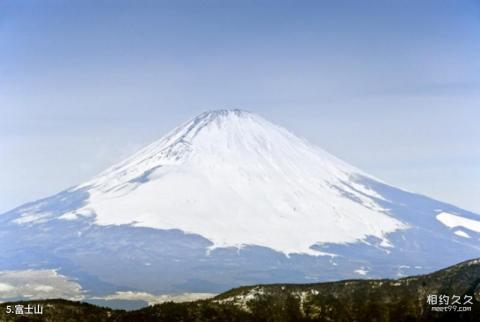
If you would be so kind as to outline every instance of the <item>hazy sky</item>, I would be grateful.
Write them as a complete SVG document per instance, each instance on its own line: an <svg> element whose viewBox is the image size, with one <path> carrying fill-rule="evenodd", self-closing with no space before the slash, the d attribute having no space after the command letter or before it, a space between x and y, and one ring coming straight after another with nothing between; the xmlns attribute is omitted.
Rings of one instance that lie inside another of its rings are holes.
<svg viewBox="0 0 480 322"><path fill-rule="evenodd" d="M160 137L173 127L204 110L235 107L254 111L304 137L350 163L396 186L431 196L480 213L480 1L421 1L417 0L351 1L250 1L246 0L192 1L4 1L0 0L0 212L80 183L149 142Z"/></svg>

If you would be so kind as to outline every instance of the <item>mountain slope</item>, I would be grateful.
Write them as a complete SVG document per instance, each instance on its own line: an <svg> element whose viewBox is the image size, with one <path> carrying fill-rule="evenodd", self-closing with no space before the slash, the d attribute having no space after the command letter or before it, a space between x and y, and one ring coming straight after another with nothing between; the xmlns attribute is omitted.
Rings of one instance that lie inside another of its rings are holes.
<svg viewBox="0 0 480 322"><path fill-rule="evenodd" d="M252 245L262 246L286 253L316 253L309 247L315 244L328 242L339 243L352 242L372 235L383 239L385 234L407 226L393 218L367 194L373 192L358 184L352 183L351 178L361 172L319 149L312 146L280 128L251 113L236 110L204 113L138 153L130 159L108 170L81 187L88 187L89 201L78 213L95 213L95 223L103 225L132 223L136 226L166 229L176 229L201 235L214 243L213 247ZM351 198L345 198L340 192L351 194ZM357 187L362 193L352 189L350 185Z"/></svg>
<svg viewBox="0 0 480 322"><path fill-rule="evenodd" d="M164 294L220 292L239 285L260 283L324 281L358 277L394 277L424 273L476 256L480 253L480 216L429 198L392 187L364 173L253 113L236 110L223 110L204 113L179 127L126 160L108 169L89 181L48 198L24 205L0 216L0 243L4 247L0 257L0 270L17 271L51 271L65 279L74 280L82 288L71 297L105 296L126 291ZM49 297L48 293L40 293L38 297Z"/></svg>

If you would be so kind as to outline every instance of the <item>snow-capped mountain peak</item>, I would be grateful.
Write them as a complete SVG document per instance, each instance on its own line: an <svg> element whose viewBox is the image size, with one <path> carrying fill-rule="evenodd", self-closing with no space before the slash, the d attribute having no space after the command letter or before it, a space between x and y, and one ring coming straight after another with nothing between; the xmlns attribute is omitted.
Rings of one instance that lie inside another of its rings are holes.
<svg viewBox="0 0 480 322"><path fill-rule="evenodd" d="M238 109L223 109L205 112L179 126L163 137L137 152L131 157L113 166L82 186L99 186L103 185L106 190L119 183L126 183L148 173L158 166L177 164L185 161L188 156L197 153L201 153L217 155L221 153L231 155L235 152L244 153L250 150L264 154L268 154L274 146L278 147L283 143L284 152L295 150L292 145L309 150L314 150L322 157L324 165L331 163L335 164L334 168L341 169L346 173L361 173L360 171L338 159L317 147L310 146L307 142L296 137L288 131L267 121L254 113Z"/></svg>
<svg viewBox="0 0 480 322"><path fill-rule="evenodd" d="M386 233L406 227L402 222L390 216L368 193L367 189L352 180L360 171L280 127L269 122L254 113L238 110L218 110L204 113L175 129L164 137L143 149L130 158L114 166L80 187L88 187L90 195L89 201L82 211L94 211L98 225L127 224L164 229L180 229L187 232L199 234L212 241L216 247L251 245L264 246L286 253L316 253L310 248L317 243L336 242L353 242L371 235L383 239ZM370 191L375 198L382 197Z"/></svg>
<svg viewBox="0 0 480 322"><path fill-rule="evenodd" d="M470 258L477 257L480 250L480 216L439 201L390 186L364 173L256 114L238 110L222 110L204 113L185 123L122 162L106 170L87 182L47 198L26 204L0 215L0 244L2 248L0 268L29 270L34 268L49 272L58 268L63 276L70 276L91 294L105 294L106 289L113 293L121 289L159 293L216 292L240 285L283 282L300 283L360 277L395 277L425 273Z"/></svg>

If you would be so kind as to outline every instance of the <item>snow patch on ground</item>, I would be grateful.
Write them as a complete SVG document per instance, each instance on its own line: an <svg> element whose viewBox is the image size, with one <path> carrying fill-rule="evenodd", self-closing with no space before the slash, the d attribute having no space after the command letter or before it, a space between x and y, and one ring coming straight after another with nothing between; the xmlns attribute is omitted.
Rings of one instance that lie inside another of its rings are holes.
<svg viewBox="0 0 480 322"><path fill-rule="evenodd" d="M442 213L437 214L436 218L445 225L450 228L459 227L463 227L472 231L476 232L480 232L480 221L467 218L452 214L444 212L440 212Z"/></svg>
<svg viewBox="0 0 480 322"><path fill-rule="evenodd" d="M82 218L93 217L94 215L93 211L89 208L82 208L81 210L68 212L58 217L58 219L65 220L76 220Z"/></svg>
<svg viewBox="0 0 480 322"><path fill-rule="evenodd" d="M469 235L465 232L461 230L458 230L454 232L455 235L466 238L471 238L470 235Z"/></svg>
<svg viewBox="0 0 480 322"><path fill-rule="evenodd" d="M75 220L79 218L80 217L76 214L78 213L72 212L68 212L64 214L59 217L58 218L58 219L67 220Z"/></svg>
<svg viewBox="0 0 480 322"><path fill-rule="evenodd" d="M251 289L245 294L237 295L229 297L224 299L218 300L215 302L222 303L232 303L244 309L248 309L247 304L250 301L260 296L265 294L265 291L263 287L258 286Z"/></svg>
<svg viewBox="0 0 480 322"><path fill-rule="evenodd" d="M24 213L19 217L12 221L17 224L23 224L40 223L45 222L50 218L52 214L50 213L25 212L27 213Z"/></svg>
<svg viewBox="0 0 480 322"><path fill-rule="evenodd" d="M351 181L350 183L353 188L358 191L370 197L373 197L382 200L387 201L384 197L374 190L366 186L361 184L354 181Z"/></svg>

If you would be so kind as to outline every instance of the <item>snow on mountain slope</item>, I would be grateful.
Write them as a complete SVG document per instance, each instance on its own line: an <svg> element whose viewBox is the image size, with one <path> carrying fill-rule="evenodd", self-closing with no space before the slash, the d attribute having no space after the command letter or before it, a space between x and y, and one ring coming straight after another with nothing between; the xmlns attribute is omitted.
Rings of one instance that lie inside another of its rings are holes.
<svg viewBox="0 0 480 322"><path fill-rule="evenodd" d="M480 233L480 220L476 220L472 219L464 218L460 216L451 214L445 212L441 212L435 217L446 226L451 228L458 227L463 227L472 231Z"/></svg>
<svg viewBox="0 0 480 322"><path fill-rule="evenodd" d="M478 256L480 249L480 216L446 203L393 187L366 174L252 113L234 110L203 113L121 163L108 169L88 182L43 199L27 203L0 215L0 270L12 272L36 271L45 272L55 271L81 286L81 292L102 299L111 295L144 292L151 294L217 293L240 285L274 283L305 283L354 278L396 277L426 273Z"/></svg>
<svg viewBox="0 0 480 322"><path fill-rule="evenodd" d="M370 197L369 193L378 198L378 194L351 180L356 175L365 175L353 167L298 138L286 130L271 123L252 113L238 110L221 110L202 114L118 165L114 166L80 187L87 187L90 194L89 200L79 212L91 212L96 214L95 222L100 225L123 224L164 229L179 229L183 231L198 234L212 241L215 247L251 245L263 246L285 253L298 253L321 254L309 247L317 243L341 243L354 242L372 235L385 240L383 244L388 245L385 234L408 226L393 217Z"/></svg>

